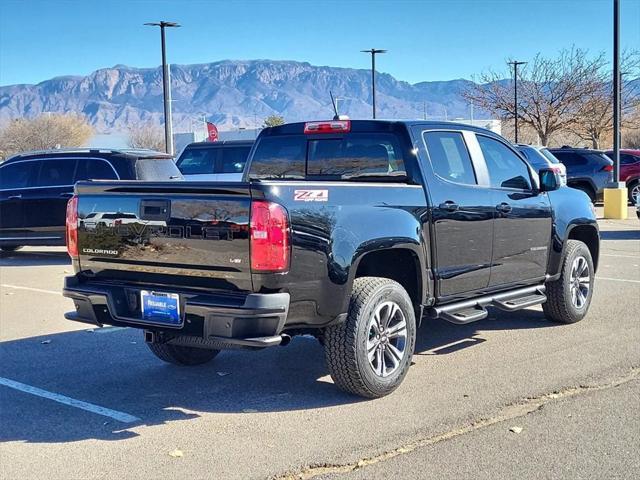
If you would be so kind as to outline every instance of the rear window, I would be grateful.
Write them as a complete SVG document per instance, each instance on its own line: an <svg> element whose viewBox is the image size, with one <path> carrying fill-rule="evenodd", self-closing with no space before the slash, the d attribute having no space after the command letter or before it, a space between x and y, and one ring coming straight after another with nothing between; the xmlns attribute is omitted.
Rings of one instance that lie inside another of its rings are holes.
<svg viewBox="0 0 640 480"><path fill-rule="evenodd" d="M266 137L260 140L253 157L250 174L251 179L269 178L312 179L343 179L385 177L407 177L400 143L394 134L385 134L352 133L338 138L326 138L290 136Z"/></svg>
<svg viewBox="0 0 640 480"><path fill-rule="evenodd" d="M171 158L161 159L148 158L144 159L138 159L135 165L136 173L136 177L138 180L151 181L182 180L183 178L177 166Z"/></svg>
<svg viewBox="0 0 640 480"><path fill-rule="evenodd" d="M78 164L75 175L74 181L89 180L112 180L118 178L112 166L108 161L100 159L81 159L78 160Z"/></svg>
<svg viewBox="0 0 640 480"><path fill-rule="evenodd" d="M220 153L216 167L216 173L242 173L251 149L251 147L232 147L220 149Z"/></svg>
<svg viewBox="0 0 640 480"><path fill-rule="evenodd" d="M177 162L177 165L182 174L186 175L209 174L213 174L217 155L217 148L194 148L190 149L185 149Z"/></svg>

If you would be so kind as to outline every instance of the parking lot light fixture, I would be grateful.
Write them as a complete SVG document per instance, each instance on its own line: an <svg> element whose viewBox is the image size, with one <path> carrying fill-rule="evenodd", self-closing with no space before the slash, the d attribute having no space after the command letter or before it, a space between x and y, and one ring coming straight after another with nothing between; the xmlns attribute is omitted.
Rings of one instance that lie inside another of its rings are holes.
<svg viewBox="0 0 640 480"><path fill-rule="evenodd" d="M165 133L165 151L173 156L173 139L172 126L171 103L170 76L169 67L166 60L165 28L176 28L182 26L175 22L160 21L158 22L145 23L146 26L160 27L161 37L162 68L163 76L163 89L164 111Z"/></svg>
<svg viewBox="0 0 640 480"><path fill-rule="evenodd" d="M528 62L524 62L515 60L507 63L513 66L514 72L514 118L515 122L514 126L515 130L514 136L516 145L518 142L518 93L517 89L518 77L518 66L526 64Z"/></svg>
<svg viewBox="0 0 640 480"><path fill-rule="evenodd" d="M371 67L372 87L372 118L376 120L376 101L375 78L375 55L380 54L387 53L387 50L381 49L377 49L373 48L368 50L361 50L361 52L366 53L371 53L371 59L372 63Z"/></svg>

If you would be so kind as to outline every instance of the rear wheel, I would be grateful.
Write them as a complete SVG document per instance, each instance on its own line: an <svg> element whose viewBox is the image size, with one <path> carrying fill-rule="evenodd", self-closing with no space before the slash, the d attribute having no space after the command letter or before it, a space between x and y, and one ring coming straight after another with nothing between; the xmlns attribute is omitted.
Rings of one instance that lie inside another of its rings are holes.
<svg viewBox="0 0 640 480"><path fill-rule="evenodd" d="M200 365L211 361L219 352L219 350L197 348L167 344L157 343L146 343L153 354L165 362L177 365L188 366Z"/></svg>
<svg viewBox="0 0 640 480"><path fill-rule="evenodd" d="M574 240L568 240L560 277L558 280L546 284L547 301L543 305L543 311L550 320L562 323L574 323L580 321L587 314L593 294L594 272L593 262L589 249L584 243Z"/></svg>
<svg viewBox="0 0 640 480"><path fill-rule="evenodd" d="M595 203L596 199L596 193L593 188L589 185L587 184L580 183L578 184L569 185L573 188L583 191L588 196L592 203Z"/></svg>
<svg viewBox="0 0 640 480"><path fill-rule="evenodd" d="M628 194L629 200L632 204L632 205L636 206L640 200L640 181L636 180L628 186Z"/></svg>
<svg viewBox="0 0 640 480"><path fill-rule="evenodd" d="M416 328L415 314L411 300L401 285L390 279L375 277L363 277L355 280L347 319L343 323L327 328L324 335L325 356L330 373L336 385L344 391L368 398L377 398L387 395L396 389L405 377L410 365L415 346Z"/></svg>

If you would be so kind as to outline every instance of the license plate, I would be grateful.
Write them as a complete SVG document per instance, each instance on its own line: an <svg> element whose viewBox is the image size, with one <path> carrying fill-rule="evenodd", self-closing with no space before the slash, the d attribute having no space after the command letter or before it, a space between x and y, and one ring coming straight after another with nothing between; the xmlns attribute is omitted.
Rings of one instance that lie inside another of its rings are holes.
<svg viewBox="0 0 640 480"><path fill-rule="evenodd" d="M141 290L141 307L143 320L174 325L180 325L181 321L179 305L179 295L174 293L166 293Z"/></svg>

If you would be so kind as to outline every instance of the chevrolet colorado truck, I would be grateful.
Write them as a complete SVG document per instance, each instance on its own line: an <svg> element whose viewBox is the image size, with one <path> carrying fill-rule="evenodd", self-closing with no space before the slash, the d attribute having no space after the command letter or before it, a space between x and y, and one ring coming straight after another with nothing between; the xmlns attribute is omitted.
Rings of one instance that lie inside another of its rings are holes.
<svg viewBox="0 0 640 480"><path fill-rule="evenodd" d="M585 193L560 185L559 173L552 168L534 172L511 144L492 132L466 125L420 121L337 120L288 124L263 130L252 149L241 183L105 181L78 182L67 210L67 244L76 274L65 279L64 293L76 306L65 318L101 326L107 324L141 329L151 351L162 360L183 366L210 362L223 348L257 349L287 344L294 335L315 335L324 346L327 367L337 387L371 399L391 393L402 382L412 361L418 325L436 317L461 325L487 318L487 306L512 311L542 304L543 314L553 322L579 322L587 313L592 298L599 251L599 234L593 207ZM133 212L139 219L88 227L85 219L106 212Z"/></svg>

